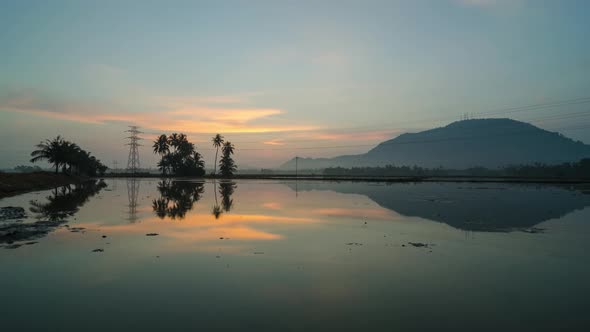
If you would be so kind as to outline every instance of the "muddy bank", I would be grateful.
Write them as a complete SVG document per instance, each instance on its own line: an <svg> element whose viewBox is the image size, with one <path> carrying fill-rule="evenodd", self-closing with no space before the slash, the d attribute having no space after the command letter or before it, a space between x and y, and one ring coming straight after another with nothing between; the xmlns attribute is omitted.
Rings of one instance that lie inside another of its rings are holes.
<svg viewBox="0 0 590 332"><path fill-rule="evenodd" d="M85 182L90 179L85 177L71 176L60 174L56 174L48 172L37 172L33 173L0 173L0 198L15 195L30 191L47 189L70 184Z"/></svg>

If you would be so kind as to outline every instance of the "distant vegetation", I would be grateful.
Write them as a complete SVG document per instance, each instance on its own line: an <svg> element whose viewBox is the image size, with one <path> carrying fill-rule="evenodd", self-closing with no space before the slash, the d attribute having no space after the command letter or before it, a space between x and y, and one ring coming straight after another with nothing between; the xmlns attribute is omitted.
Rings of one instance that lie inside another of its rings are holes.
<svg viewBox="0 0 590 332"><path fill-rule="evenodd" d="M27 173L40 172L44 170L38 166L19 165L15 167L14 166L14 171L20 173Z"/></svg>
<svg viewBox="0 0 590 332"><path fill-rule="evenodd" d="M205 166L204 161L200 153L196 151L196 147L193 143L189 142L185 134L180 134L174 133L168 136L162 134L154 141L153 148L153 152L161 155L161 159L157 165L161 172L165 175L167 174L179 176L203 176L205 173Z"/></svg>
<svg viewBox="0 0 590 332"><path fill-rule="evenodd" d="M76 144L63 139L60 135L51 140L49 139L36 145L37 150L33 151L30 156L34 157L29 161L34 162L44 160L54 165L56 175L59 171L60 167L64 174L71 174L92 176L103 175L108 168L89 152L85 151Z"/></svg>
<svg viewBox="0 0 590 332"><path fill-rule="evenodd" d="M578 162L555 165L536 164L530 165L511 166L499 169L490 169L482 167L477 167L459 170L453 169L436 168L432 169L415 166L412 167L388 165L384 167L362 167L344 168L340 167L328 168L324 169L324 175L333 176L505 176L528 177L537 177L542 178L546 177L569 178L590 178L590 158L588 159L583 159Z"/></svg>

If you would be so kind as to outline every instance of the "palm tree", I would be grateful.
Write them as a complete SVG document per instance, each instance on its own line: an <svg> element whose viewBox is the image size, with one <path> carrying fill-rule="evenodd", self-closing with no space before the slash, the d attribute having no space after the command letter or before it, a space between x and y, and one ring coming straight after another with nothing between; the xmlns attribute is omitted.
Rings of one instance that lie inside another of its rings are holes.
<svg viewBox="0 0 590 332"><path fill-rule="evenodd" d="M46 160L50 163L55 165L55 172L57 175L60 165L65 162L63 147L64 141L61 137L62 136L58 136L52 140L47 139L45 142L41 142L35 146L39 149L32 152L31 155L33 157L30 161L34 163L41 160Z"/></svg>
<svg viewBox="0 0 590 332"><path fill-rule="evenodd" d="M172 147L176 147L175 148L179 146L179 137L178 133L174 133L169 136L169 143Z"/></svg>
<svg viewBox="0 0 590 332"><path fill-rule="evenodd" d="M224 143L223 135L222 137L220 134L216 134L212 139L213 145L216 149L215 159L214 166L214 174L216 174L217 159L219 147Z"/></svg>
<svg viewBox="0 0 590 332"><path fill-rule="evenodd" d="M234 152L235 146L230 142L228 141L223 144L222 150L222 157L219 164L220 168L220 172L223 177L231 177L237 169L235 162L231 156Z"/></svg>
<svg viewBox="0 0 590 332"><path fill-rule="evenodd" d="M225 142L222 148L222 151L224 155L230 155L234 153L235 148L234 146L231 142L227 141L228 142Z"/></svg>
<svg viewBox="0 0 590 332"><path fill-rule="evenodd" d="M161 155L165 154L169 152L169 143L168 139L166 135L162 134L154 141L153 148L154 153L160 154Z"/></svg>

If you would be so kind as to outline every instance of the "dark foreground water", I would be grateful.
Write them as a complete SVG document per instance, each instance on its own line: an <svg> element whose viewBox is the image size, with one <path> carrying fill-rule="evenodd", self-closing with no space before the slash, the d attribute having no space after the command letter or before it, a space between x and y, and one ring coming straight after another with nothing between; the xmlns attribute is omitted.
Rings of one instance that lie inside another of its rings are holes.
<svg viewBox="0 0 590 332"><path fill-rule="evenodd" d="M0 200L0 207L11 206L24 207L27 217L0 220L0 325L1 331L119 331L176 330L323 331L327 330L386 331L428 330L499 331L590 330L590 190L578 187L493 184L445 183L398 184L258 181L219 182L138 180L121 179L33 193Z"/></svg>

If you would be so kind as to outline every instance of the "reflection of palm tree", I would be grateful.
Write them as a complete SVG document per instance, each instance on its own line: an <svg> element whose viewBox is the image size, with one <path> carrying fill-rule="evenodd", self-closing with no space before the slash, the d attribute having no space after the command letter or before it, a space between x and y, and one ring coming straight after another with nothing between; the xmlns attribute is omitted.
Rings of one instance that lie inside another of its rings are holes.
<svg viewBox="0 0 590 332"><path fill-rule="evenodd" d="M224 142L223 136L219 135L221 134L217 134L212 138L213 145L216 149L215 159L214 164L214 174L216 174L216 170L218 153L219 147L221 147Z"/></svg>
<svg viewBox="0 0 590 332"><path fill-rule="evenodd" d="M201 182L179 181L173 181L165 180L159 182L158 187L161 197L153 200L152 205L153 209L157 216L162 219L166 217L173 219L179 218L180 219L184 218L187 212L191 210L194 204L200 200L204 190L204 184Z"/></svg>
<svg viewBox="0 0 590 332"><path fill-rule="evenodd" d="M236 182L224 181L220 182L220 187L219 192L222 198L222 206L224 211L229 212L231 209L233 204L233 200L231 197L232 193L233 194L236 187Z"/></svg>
<svg viewBox="0 0 590 332"><path fill-rule="evenodd" d="M30 201L31 206L30 211L36 214L36 219L43 219L51 221L64 221L76 214L79 210L91 197L95 195L102 189L108 185L103 181L91 181L84 183L78 184L72 189L70 185L54 189L53 195L47 197L47 202L43 203L35 200Z"/></svg>
<svg viewBox="0 0 590 332"><path fill-rule="evenodd" d="M213 192L215 200L215 204L212 209L212 213L215 217L215 219L218 219L220 216L222 212L221 208L219 206L217 196L217 185L215 177L213 180L214 189Z"/></svg>
<svg viewBox="0 0 590 332"><path fill-rule="evenodd" d="M161 218L162 220L167 214L168 203L169 201L167 199L163 198L157 198L159 199L154 199L152 205L153 209L157 216Z"/></svg>
<svg viewBox="0 0 590 332"><path fill-rule="evenodd" d="M223 211L220 206L216 204L212 209L212 215L214 215L215 219L219 219L219 218L223 212Z"/></svg>

